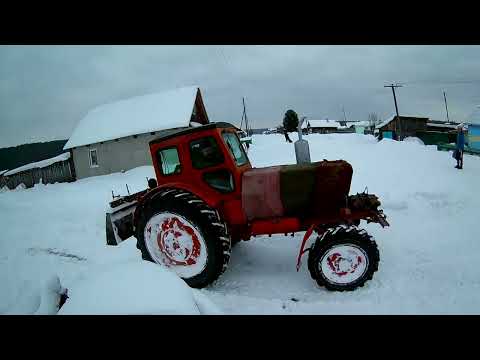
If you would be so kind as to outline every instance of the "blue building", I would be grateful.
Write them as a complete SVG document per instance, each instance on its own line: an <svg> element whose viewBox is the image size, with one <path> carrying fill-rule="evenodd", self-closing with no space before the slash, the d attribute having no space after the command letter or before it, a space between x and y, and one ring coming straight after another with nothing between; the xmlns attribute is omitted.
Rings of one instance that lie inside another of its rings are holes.
<svg viewBox="0 0 480 360"><path fill-rule="evenodd" d="M467 122L468 126L468 139L469 147L476 150L480 150L480 105L478 105L474 112L470 115L466 122Z"/></svg>

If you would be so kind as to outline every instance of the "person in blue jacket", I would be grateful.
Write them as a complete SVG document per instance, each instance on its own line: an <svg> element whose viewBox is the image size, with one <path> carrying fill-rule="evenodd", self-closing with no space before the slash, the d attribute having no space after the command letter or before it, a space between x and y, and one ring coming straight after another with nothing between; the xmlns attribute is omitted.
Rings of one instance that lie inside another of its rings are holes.
<svg viewBox="0 0 480 360"><path fill-rule="evenodd" d="M460 124L457 128L456 152L456 155L457 165L454 167L458 169L463 169L463 157L465 142L465 137L463 129L463 124Z"/></svg>

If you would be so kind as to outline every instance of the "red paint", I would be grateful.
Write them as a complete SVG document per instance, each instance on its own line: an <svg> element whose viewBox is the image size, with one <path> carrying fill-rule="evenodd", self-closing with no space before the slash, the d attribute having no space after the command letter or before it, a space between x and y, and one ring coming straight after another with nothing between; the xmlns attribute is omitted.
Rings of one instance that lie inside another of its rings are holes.
<svg viewBox="0 0 480 360"><path fill-rule="evenodd" d="M344 259L340 253L335 253L331 255L327 258L327 260L328 264L332 271L334 271L336 275L340 276L340 277L348 274L349 273L354 273L358 266L362 261L362 259L359 255L357 258L357 263L352 266L350 271L340 271L339 266L340 260Z"/></svg>
<svg viewBox="0 0 480 360"><path fill-rule="evenodd" d="M297 263L296 268L297 272L298 272L300 268L301 258L305 251L304 250L305 245L309 237L310 237L314 230L316 226L315 224L312 224L308 230L306 232L303 238L297 259Z"/></svg>
<svg viewBox="0 0 480 360"><path fill-rule="evenodd" d="M257 219L274 218L279 218L284 216L284 210L281 198L280 177L281 166L274 166L270 167L257 169L258 168L251 169L245 172L242 179L243 183L242 200L242 206L249 221Z"/></svg>
<svg viewBox="0 0 480 360"><path fill-rule="evenodd" d="M339 263L342 258L341 255L342 254L336 253L328 257L327 261L329 266L333 272L334 271L338 276L343 276L349 273L347 272L343 272L339 271Z"/></svg>
<svg viewBox="0 0 480 360"><path fill-rule="evenodd" d="M157 239L157 243L161 252L165 254L171 265L192 265L196 263L196 260L200 254L201 246L200 242L193 229L189 226L185 224L179 219L177 217L173 217L165 220L161 225L161 230L158 234ZM190 236L192 243L192 247L191 254L189 248L184 248L185 256L185 261L179 261L174 259L174 255L165 244L165 240L169 235L173 235L174 239L172 244L173 250L177 250L181 248L179 241L175 241L185 233ZM183 232L177 231L175 227L178 227Z"/></svg>
<svg viewBox="0 0 480 360"><path fill-rule="evenodd" d="M294 232L299 231L300 226L300 222L298 218L293 217L289 218L283 218L267 220L257 220L252 222L251 229L251 234L254 235L268 234L281 233L290 233Z"/></svg>

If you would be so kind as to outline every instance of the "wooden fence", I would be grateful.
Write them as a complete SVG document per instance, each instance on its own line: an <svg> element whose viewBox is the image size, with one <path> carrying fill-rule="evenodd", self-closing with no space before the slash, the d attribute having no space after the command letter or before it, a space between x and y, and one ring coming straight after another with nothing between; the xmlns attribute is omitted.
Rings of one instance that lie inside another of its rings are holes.
<svg viewBox="0 0 480 360"><path fill-rule="evenodd" d="M4 176L0 176L0 189L6 186L11 190L16 189L19 185L24 184L26 188L30 188L39 183L48 184L67 182L71 182L75 181L75 173L72 159L71 157L65 160L56 162L47 166L41 167L35 167L9 175L8 171Z"/></svg>

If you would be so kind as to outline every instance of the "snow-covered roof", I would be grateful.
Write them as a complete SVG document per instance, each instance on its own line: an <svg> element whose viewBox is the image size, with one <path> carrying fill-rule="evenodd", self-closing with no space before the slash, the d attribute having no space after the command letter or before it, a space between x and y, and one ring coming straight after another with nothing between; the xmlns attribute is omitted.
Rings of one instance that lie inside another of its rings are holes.
<svg viewBox="0 0 480 360"><path fill-rule="evenodd" d="M59 162L67 160L70 158L70 154L71 153L67 152L62 154L55 157L44 160L37 162L24 165L15 169L13 169L4 173L4 176L8 176L28 170L35 168L43 168L51 165L57 162Z"/></svg>
<svg viewBox="0 0 480 360"><path fill-rule="evenodd" d="M396 116L397 115L393 115L383 121L377 125L376 124L375 129L379 129L387 125L392 121L393 121Z"/></svg>
<svg viewBox="0 0 480 360"><path fill-rule="evenodd" d="M377 129L378 129L387 125L392 121L393 121L396 116L395 114L393 115L392 115L383 121L379 124L374 127ZM409 118L428 119L427 117L423 117L408 115L400 115L400 118Z"/></svg>
<svg viewBox="0 0 480 360"><path fill-rule="evenodd" d="M312 128L342 128L341 124L337 121L333 120L308 120L308 122ZM306 126L305 121L304 124Z"/></svg>
<svg viewBox="0 0 480 360"><path fill-rule="evenodd" d="M9 170L1 170L0 172L0 176L7 172Z"/></svg>
<svg viewBox="0 0 480 360"><path fill-rule="evenodd" d="M63 150L71 148L124 137L172 128L188 127L199 87L191 86L163 92L139 96L100 106L90 111L77 125L65 146Z"/></svg>
<svg viewBox="0 0 480 360"><path fill-rule="evenodd" d="M455 124L437 123L433 123L429 122L428 121L427 126L435 127L446 128L456 129L458 125L459 124Z"/></svg>
<svg viewBox="0 0 480 360"><path fill-rule="evenodd" d="M356 126L363 126L365 127L370 125L369 121L349 121L351 122L347 122L346 125L347 127Z"/></svg>

